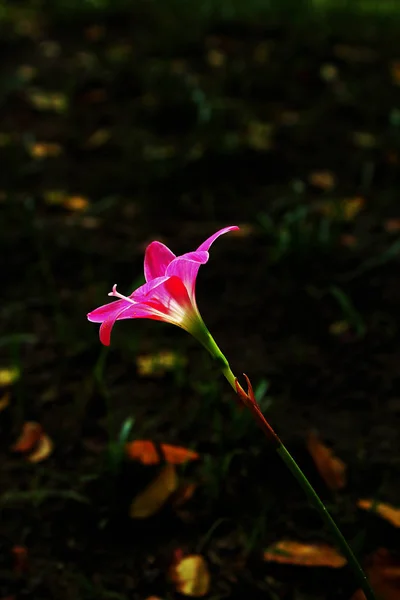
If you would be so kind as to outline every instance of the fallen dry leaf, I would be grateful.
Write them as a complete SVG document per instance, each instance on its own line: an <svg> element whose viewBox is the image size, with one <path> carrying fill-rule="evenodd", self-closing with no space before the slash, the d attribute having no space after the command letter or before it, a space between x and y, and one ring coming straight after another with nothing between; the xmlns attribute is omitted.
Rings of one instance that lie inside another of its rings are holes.
<svg viewBox="0 0 400 600"><path fill-rule="evenodd" d="M155 465L160 463L160 459L164 458L167 463L174 464L183 464L189 461L196 460L199 458L199 454L192 450L183 447L166 444L160 444L161 457L154 442L147 440L136 440L127 444L126 445L126 452L129 458L136 460L146 465Z"/></svg>
<svg viewBox="0 0 400 600"><path fill-rule="evenodd" d="M66 197L62 203L64 207L70 210L79 212L85 210L89 205L89 200L82 196L69 196L71 197Z"/></svg>
<svg viewBox="0 0 400 600"><path fill-rule="evenodd" d="M178 477L174 465L167 463L162 469L154 480L139 494L134 499L130 508L130 518L142 519L150 517L160 510L172 494L178 487Z"/></svg>
<svg viewBox="0 0 400 600"><path fill-rule="evenodd" d="M307 439L307 447L320 474L329 488L334 491L342 489L346 484L346 472L347 468L344 462L335 456L331 449L326 446L322 443L314 432L309 432Z"/></svg>
<svg viewBox="0 0 400 600"><path fill-rule="evenodd" d="M177 353L172 351L162 351L157 353L145 355L141 355L136 358L137 371L140 376L154 376L159 377L163 375L168 371L172 371L184 365L186 361L184 357Z"/></svg>
<svg viewBox="0 0 400 600"><path fill-rule="evenodd" d="M43 432L42 426L38 422L28 421L23 424L22 431L19 437L16 442L12 447L12 451L17 452L24 453L29 451L33 449L38 442Z"/></svg>
<svg viewBox="0 0 400 600"><path fill-rule="evenodd" d="M170 568L169 573L170 577L174 583L177 591L184 595L192 597L202 597L208 593L210 586L210 575L206 561L201 555L189 555L175 561Z"/></svg>
<svg viewBox="0 0 400 600"><path fill-rule="evenodd" d="M347 561L335 548L323 543L308 544L289 540L283 540L273 544L267 548L263 555L264 561L294 565L314 567L322 567L339 568L344 566Z"/></svg>
<svg viewBox="0 0 400 600"><path fill-rule="evenodd" d="M42 433L37 443L36 448L32 454L28 455L27 460L32 463L36 463L40 462L44 460L49 456L50 456L53 450L53 443L48 434Z"/></svg>
<svg viewBox="0 0 400 600"><path fill-rule="evenodd" d="M86 148L98 148L102 146L108 142L111 137L111 133L109 129L101 128L92 133L89 137L84 144Z"/></svg>
<svg viewBox="0 0 400 600"><path fill-rule="evenodd" d="M400 527L400 508L396 508L388 504L384 503L376 502L370 499L361 499L357 501L357 506L362 509L370 511L375 512L380 516L389 522L396 527Z"/></svg>
<svg viewBox="0 0 400 600"><path fill-rule="evenodd" d="M0 412L4 410L9 406L10 402L10 396L9 392L5 392L0 399Z"/></svg>
<svg viewBox="0 0 400 600"><path fill-rule="evenodd" d="M0 385L2 386L6 386L11 385L16 382L19 378L20 376L20 372L18 368L14 367L11 367L7 368L0 368Z"/></svg>
<svg viewBox="0 0 400 600"><path fill-rule="evenodd" d="M32 144L28 145L28 151L31 156L36 159L51 158L58 157L63 151L61 145L57 143L45 142L37 142Z"/></svg>
<svg viewBox="0 0 400 600"><path fill-rule="evenodd" d="M327 217L340 221L352 221L359 213L363 208L365 204L364 198L359 196L351 198L345 198L339 201L333 201L321 202L317 207L317 211Z"/></svg>
<svg viewBox="0 0 400 600"><path fill-rule="evenodd" d="M387 549L379 549L368 559L365 568L369 580L374 592L378 595L380 600L399 600L400 596L400 561L391 556ZM351 600L366 600L365 595L360 589L352 596Z"/></svg>
<svg viewBox="0 0 400 600"><path fill-rule="evenodd" d="M47 434L45 434L42 427L38 422L29 421L24 423L21 434L14 445L10 448L13 452L24 453L32 452L27 457L27 461L34 463L40 462L47 458L52 453L53 447L53 443Z"/></svg>
<svg viewBox="0 0 400 600"><path fill-rule="evenodd" d="M68 100L64 93L58 92L50 92L33 88L28 90L27 94L30 101L37 110L42 111L53 111L59 113L64 113L68 107Z"/></svg>
<svg viewBox="0 0 400 600"><path fill-rule="evenodd" d="M310 174L308 179L310 184L314 186L323 190L331 190L335 185L336 181L336 177L332 172L328 171L317 171Z"/></svg>

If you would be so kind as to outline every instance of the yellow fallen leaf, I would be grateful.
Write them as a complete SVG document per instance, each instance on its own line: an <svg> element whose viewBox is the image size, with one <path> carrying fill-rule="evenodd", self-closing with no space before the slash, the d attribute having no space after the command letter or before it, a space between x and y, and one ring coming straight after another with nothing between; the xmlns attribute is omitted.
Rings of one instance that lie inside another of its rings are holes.
<svg viewBox="0 0 400 600"><path fill-rule="evenodd" d="M178 477L174 465L170 464L166 464L162 469L154 480L139 494L134 499L130 508L130 517L138 519L142 519L150 517L160 510L172 494L178 487Z"/></svg>
<svg viewBox="0 0 400 600"><path fill-rule="evenodd" d="M370 499L361 499L357 501L357 506L362 509L365 510L373 511L396 527L400 527L400 508L397 508L385 503L376 502Z"/></svg>
<svg viewBox="0 0 400 600"><path fill-rule="evenodd" d="M178 559L170 568L169 573L170 577L174 583L177 591L181 594L192 597L202 597L208 593L210 586L210 575L206 561L201 555L190 555Z"/></svg>
<svg viewBox="0 0 400 600"><path fill-rule="evenodd" d="M365 198L358 196L351 198L345 198L339 201L329 201L320 203L317 208L318 212L319 212L326 216L336 220L341 220L350 221L354 219L364 207L365 203Z"/></svg>
<svg viewBox="0 0 400 600"><path fill-rule="evenodd" d="M317 543L311 544L288 540L283 540L270 545L264 553L263 557L265 561L302 566L339 568L344 566L347 561L335 548L323 543Z"/></svg>
<svg viewBox="0 0 400 600"><path fill-rule="evenodd" d="M346 474L347 468L345 464L342 460L335 456L332 450L323 444L315 433L310 432L307 438L307 447L313 459L318 471L328 487L332 490L337 491L343 488L346 484Z"/></svg>
<svg viewBox="0 0 400 600"><path fill-rule="evenodd" d="M33 158L39 159L51 157L52 158L59 156L63 151L63 149L61 145L57 143L47 142L37 142L32 144L28 145L28 151Z"/></svg>
<svg viewBox="0 0 400 600"><path fill-rule="evenodd" d="M166 372L175 370L175 369L184 365L186 361L184 357L177 353L172 351L164 351L156 353L136 357L137 371L140 376L154 376L159 377L165 374Z"/></svg>
<svg viewBox="0 0 400 600"><path fill-rule="evenodd" d="M111 132L107 129L103 128L97 130L91 134L85 143L85 148L97 148L102 146L109 141L111 137Z"/></svg>
<svg viewBox="0 0 400 600"><path fill-rule="evenodd" d="M42 433L37 443L36 448L33 453L27 456L27 460L32 463L37 463L42 461L46 459L52 453L53 449L53 442L47 434Z"/></svg>
<svg viewBox="0 0 400 600"><path fill-rule="evenodd" d="M11 385L16 382L19 378L20 376L20 372L18 368L16 367L11 367L9 368L0 368L0 385L3 386Z"/></svg>
<svg viewBox="0 0 400 600"><path fill-rule="evenodd" d="M64 113L68 107L68 100L64 93L58 92L51 92L34 88L27 91L28 98L33 106L40 111L53 111L59 113Z"/></svg>

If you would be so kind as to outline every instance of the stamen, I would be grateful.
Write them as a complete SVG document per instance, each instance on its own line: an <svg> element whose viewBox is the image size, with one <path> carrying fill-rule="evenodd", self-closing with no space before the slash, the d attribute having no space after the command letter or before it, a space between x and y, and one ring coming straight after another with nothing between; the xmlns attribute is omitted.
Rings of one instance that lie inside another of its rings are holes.
<svg viewBox="0 0 400 600"><path fill-rule="evenodd" d="M137 304L135 301L128 297L121 294L117 291L117 284L114 284L111 292L107 294L109 295L107 296L112 296L117 297L126 301L132 304Z"/></svg>

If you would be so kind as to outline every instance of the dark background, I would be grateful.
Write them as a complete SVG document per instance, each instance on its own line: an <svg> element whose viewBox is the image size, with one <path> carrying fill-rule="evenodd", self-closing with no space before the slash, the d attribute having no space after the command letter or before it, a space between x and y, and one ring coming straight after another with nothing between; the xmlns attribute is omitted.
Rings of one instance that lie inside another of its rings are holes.
<svg viewBox="0 0 400 600"><path fill-rule="evenodd" d="M97 326L86 322L86 313L104 303L114 282L127 295L142 282L144 248L154 238L164 242L177 254L193 250L219 227L240 224L241 234L227 234L213 245L209 263L200 270L197 287L198 305L205 321L237 374L248 373L267 416L300 464L364 562L377 548L398 551L398 530L377 516L357 509L357 499L370 498L399 505L399 336L400 316L399 250L400 72L399 21L395 2L267 2L155 0L100 2L0 2L0 138L1 374L0 598L112 599L180 598L167 573L176 551L203 554L211 570L210 598L327 599L350 598L357 587L348 570L288 567L263 562L263 549L281 539L333 542L320 520L246 413L239 411L232 392L197 341L176 327L152 321L120 321L115 327L109 351L100 346ZM169 502L154 516L141 521L129 518L131 500L158 474L160 467L146 467L123 456L126 440L152 440L197 449L201 460L178 470L182 480L196 483L195 495L178 510ZM305 444L312 430L348 465L346 486L339 492L330 491L317 471ZM54 444L50 456L34 464L12 448L26 421L39 422ZM138 369L138 357L173 351L177 363L143 376ZM28 554L18 567L16 547Z"/></svg>

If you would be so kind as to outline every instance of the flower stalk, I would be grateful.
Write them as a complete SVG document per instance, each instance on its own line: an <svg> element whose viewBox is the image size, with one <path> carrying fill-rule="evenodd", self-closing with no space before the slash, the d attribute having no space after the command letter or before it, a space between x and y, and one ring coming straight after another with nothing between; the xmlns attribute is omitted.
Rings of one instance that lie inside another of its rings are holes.
<svg viewBox="0 0 400 600"><path fill-rule="evenodd" d="M261 410L255 397L251 383L248 377L244 375L249 390L245 392L232 372L227 360L210 334L211 339L206 347L215 359L223 365L222 372L239 397L244 406L249 409L257 423L264 433L269 443L271 443L275 450L304 491L311 505L317 510L332 536L337 546L346 558L367 600L377 600L366 575L356 556L324 504L291 454L266 419Z"/></svg>

